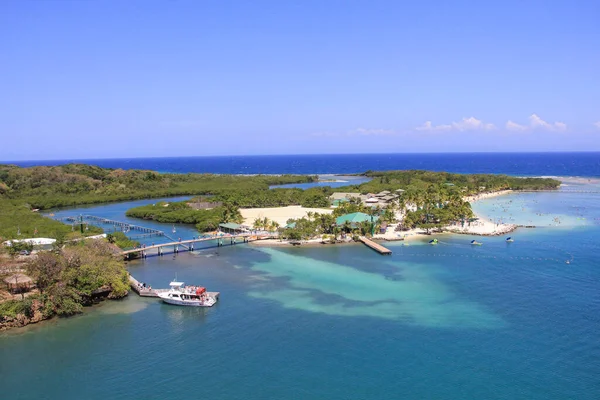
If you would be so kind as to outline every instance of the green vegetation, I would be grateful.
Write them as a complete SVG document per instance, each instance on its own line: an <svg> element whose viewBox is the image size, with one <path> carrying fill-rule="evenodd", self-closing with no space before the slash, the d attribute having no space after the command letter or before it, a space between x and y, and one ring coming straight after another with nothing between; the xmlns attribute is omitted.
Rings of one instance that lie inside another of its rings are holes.
<svg viewBox="0 0 600 400"><path fill-rule="evenodd" d="M232 222L241 223L242 219L238 207L228 204L211 209L196 210L191 207L185 202L174 202L170 203L160 202L155 204L137 207L127 210L126 215L129 217L138 218L160 222L169 223L180 223L195 224L198 231L203 232L213 231L217 229L220 223Z"/></svg>
<svg viewBox="0 0 600 400"><path fill-rule="evenodd" d="M336 236L340 231L335 225L335 218L332 214L316 213L309 212L305 218L293 219L288 220L287 222L291 227L281 229L281 237L286 239L295 240L306 240L321 234L332 234Z"/></svg>
<svg viewBox="0 0 600 400"><path fill-rule="evenodd" d="M255 207L276 207L300 204L306 207L329 207L329 201L328 197L332 193L330 188L313 188L305 190L299 189L278 189L256 190L229 188L219 190L212 193L211 201L223 203L222 205L211 209L196 210L189 205L190 203L206 201L206 198L193 199L188 201L167 203L162 201L156 204L137 207L130 209L125 213L129 217L138 218L167 223L180 223L195 224L198 231L203 232L213 231L217 229L219 224L230 222L241 223L243 220L238 207L250 208Z"/></svg>
<svg viewBox="0 0 600 400"><path fill-rule="evenodd" d="M9 255L14 256L18 254L23 251L25 251L29 253L33 250L34 247L32 243L28 242L15 242L10 244L12 245L7 247L7 251Z"/></svg>
<svg viewBox="0 0 600 400"><path fill-rule="evenodd" d="M114 247L105 241L101 240L85 240L69 245L59 251L52 251L40 252L26 267L27 274L34 280L39 293L31 295L22 300L8 301L0 304L0 323L7 323L9 318L15 318L20 314L29 319L37 314L37 320L46 319L56 315L61 316L67 316L82 312L84 306L92 305L100 298L104 296L113 299L121 298L127 295L129 289L128 282L128 275L123 261L115 254Z"/></svg>
<svg viewBox="0 0 600 400"><path fill-rule="evenodd" d="M4 200L0 198L0 242L6 239L11 239L41 237L57 238L63 240L72 239L81 236L77 231L73 232L71 226L62 223L43 216L37 212L33 212L28 204L15 201ZM102 233L102 229L90 225L83 235L87 236Z"/></svg>
<svg viewBox="0 0 600 400"><path fill-rule="evenodd" d="M341 188L269 189L270 185L311 182L316 177L294 175L272 176L255 176L196 174L161 174L153 171L108 169L83 164L69 164L64 166L23 168L7 165L0 166L0 235L7 238L16 238L19 227L23 237L32 237L36 228L39 236L64 238L71 234L70 227L31 212L32 208L48 209L52 207L181 195L206 195L196 201L217 203L215 208L197 210L186 202L162 203L134 208L127 211L127 216L167 223L194 223L200 232L216 230L220 222L242 222L238 207L278 207L292 205L308 207L329 207L329 195L335 192L357 191L364 194L401 189L405 190L399 200L382 210L372 210L357 202L350 202L337 209L335 214L358 211L377 214L382 221L392 222L396 209L406 209L408 204L416 205L416 210L407 211L403 227L435 228L451 222L463 221L472 216L470 206L462 200L463 196L506 189L523 190L556 189L560 184L558 180L538 178L520 178L503 175L479 174L467 175L425 171L392 171L384 172L368 171L364 175L373 178L370 182ZM91 227L89 233L96 233L99 229ZM325 234L334 234L328 229L322 229ZM299 230L308 223L300 222ZM119 240L122 246L128 246L123 240Z"/></svg>
<svg viewBox="0 0 600 400"><path fill-rule="evenodd" d="M140 246L139 242L130 239L122 232L114 232L106 235L108 236L106 238L109 243L114 244L122 250L126 250L136 248Z"/></svg>
<svg viewBox="0 0 600 400"><path fill-rule="evenodd" d="M426 190L431 185L439 186L443 185L457 188L462 193L466 195L510 189L517 190L540 190L555 189L559 187L560 181L548 178L521 178L504 175L486 174L456 174L441 172L414 170L406 171L367 171L364 175L373 179L369 182L353 187L364 193L377 193L385 190L392 191L400 188L404 189L411 188ZM336 191L346 191L349 187L336 189Z"/></svg>
<svg viewBox="0 0 600 400"><path fill-rule="evenodd" d="M463 223L474 216L470 203L463 200L463 196L460 191L455 186L439 185L430 185L427 189L421 190L411 187L402 194L398 202L398 207L402 210L406 212L401 228L405 229L418 228L426 229L427 233L431 229L438 229L453 223ZM409 205L415 209L408 210Z"/></svg>
<svg viewBox="0 0 600 400"><path fill-rule="evenodd" d="M280 188L267 190L255 189L239 189L234 187L226 190L221 190L213 192L215 200L220 201L244 208L282 207L292 205L299 205L312 208L329 207L329 197L334 191L328 187L317 187L304 190L295 188Z"/></svg>
<svg viewBox="0 0 600 400"><path fill-rule="evenodd" d="M263 218L256 218L253 222L253 228L256 230L265 230L271 232L276 232L279 227L279 225L276 221L272 221L265 217Z"/></svg>
<svg viewBox="0 0 600 400"><path fill-rule="evenodd" d="M270 185L312 182L316 177L301 175L282 175L278 176L264 175L251 176L204 174L162 174L154 171L111 169L100 168L96 166L80 164L68 164L63 166L22 168L9 165L0 165L0 197L11 199L24 200L34 208L45 209L57 207L106 202L185 195L211 194L221 190L226 192L231 188L238 190L267 190Z"/></svg>

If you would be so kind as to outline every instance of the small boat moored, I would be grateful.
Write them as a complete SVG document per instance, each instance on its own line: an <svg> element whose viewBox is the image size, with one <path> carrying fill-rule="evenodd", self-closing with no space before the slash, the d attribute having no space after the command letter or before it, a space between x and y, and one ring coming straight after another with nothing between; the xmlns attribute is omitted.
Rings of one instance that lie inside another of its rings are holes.
<svg viewBox="0 0 600 400"><path fill-rule="evenodd" d="M473 240L469 243L472 245L476 245L480 246L484 243L479 242L475 240Z"/></svg>
<svg viewBox="0 0 600 400"><path fill-rule="evenodd" d="M438 244L438 239L433 239L428 242L428 243L432 245L434 245Z"/></svg>
<svg viewBox="0 0 600 400"><path fill-rule="evenodd" d="M185 286L184 282L174 281L170 283L170 289L166 292L158 293L158 297L164 302L168 304L184 306L205 307L212 307L217 301L217 297L209 294L204 287L190 286Z"/></svg>
<svg viewBox="0 0 600 400"><path fill-rule="evenodd" d="M506 237L506 242L514 242L514 239L512 237L508 237L507 239Z"/></svg>

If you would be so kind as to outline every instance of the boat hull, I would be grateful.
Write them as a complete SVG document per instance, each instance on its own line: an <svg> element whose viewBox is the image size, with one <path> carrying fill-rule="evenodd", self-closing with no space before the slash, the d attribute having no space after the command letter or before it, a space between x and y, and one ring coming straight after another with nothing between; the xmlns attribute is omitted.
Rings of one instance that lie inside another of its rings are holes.
<svg viewBox="0 0 600 400"><path fill-rule="evenodd" d="M159 298L164 302L168 304L180 306L197 307L211 307L216 303L216 299L212 298L208 298L207 300L185 300L173 298L163 295L159 295Z"/></svg>

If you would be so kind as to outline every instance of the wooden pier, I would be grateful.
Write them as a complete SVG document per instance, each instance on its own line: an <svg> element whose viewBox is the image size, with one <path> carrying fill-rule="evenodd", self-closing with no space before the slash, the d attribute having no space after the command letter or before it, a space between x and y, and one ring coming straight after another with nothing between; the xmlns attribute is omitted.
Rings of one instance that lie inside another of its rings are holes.
<svg viewBox="0 0 600 400"><path fill-rule="evenodd" d="M58 218L56 219L64 222L68 222L76 224L81 223L87 223L98 226L105 225L111 225L114 227L114 231L121 231L125 233L132 231L140 232L141 233L135 236L139 237L162 236L166 236L164 232L156 229L141 226L132 224L126 222L118 221L92 215L82 215L78 216L70 216Z"/></svg>
<svg viewBox="0 0 600 400"><path fill-rule="evenodd" d="M391 255L392 251L381 245L363 236L360 236L359 239L362 243L374 250L383 255Z"/></svg>
<svg viewBox="0 0 600 400"><path fill-rule="evenodd" d="M270 234L266 235L242 234L238 235L222 236L199 237L189 240L176 241L148 246L122 251L121 254L127 258L131 254L138 253L143 259L149 255L148 251L155 250L157 251L151 253L160 256L161 256L172 251L172 253L178 253L185 250L194 251L194 244L211 241L216 241L218 247L226 245L228 241L231 246L240 243L248 243L253 241L274 238L275 236Z"/></svg>

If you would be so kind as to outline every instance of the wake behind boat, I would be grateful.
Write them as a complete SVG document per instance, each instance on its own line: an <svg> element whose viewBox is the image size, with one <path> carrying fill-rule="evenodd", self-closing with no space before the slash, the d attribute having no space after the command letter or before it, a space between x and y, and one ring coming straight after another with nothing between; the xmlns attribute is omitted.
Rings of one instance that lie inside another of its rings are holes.
<svg viewBox="0 0 600 400"><path fill-rule="evenodd" d="M184 282L174 281L170 283L170 289L165 292L161 292L157 293L158 297L164 302L168 304L183 306L204 307L212 307L217 302L218 296L217 294L207 292L204 287L192 286L185 286Z"/></svg>

